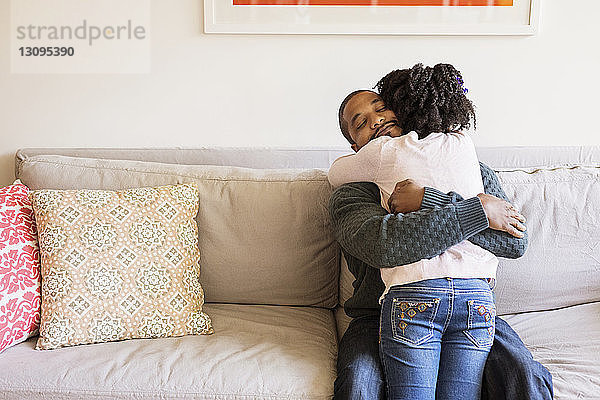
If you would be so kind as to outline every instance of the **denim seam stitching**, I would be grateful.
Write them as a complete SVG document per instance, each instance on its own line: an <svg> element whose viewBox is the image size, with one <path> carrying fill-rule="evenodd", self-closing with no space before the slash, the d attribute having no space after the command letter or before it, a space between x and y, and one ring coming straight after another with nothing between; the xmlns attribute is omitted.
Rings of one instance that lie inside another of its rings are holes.
<svg viewBox="0 0 600 400"><path fill-rule="evenodd" d="M386 356L385 358L383 351L383 346L381 342L381 329L383 318L383 312L380 312L380 339L379 344L380 358L382 365L384 373L384 377L388 372L387 364L385 361ZM388 384L388 379L384 379L385 383L386 395L389 399L390 392L389 383Z"/></svg>
<svg viewBox="0 0 600 400"><path fill-rule="evenodd" d="M442 330L442 336L446 331L450 321L452 312L453 312L454 295L451 291L448 296L448 300L449 304L448 305L448 309L445 322L443 327Z"/></svg>

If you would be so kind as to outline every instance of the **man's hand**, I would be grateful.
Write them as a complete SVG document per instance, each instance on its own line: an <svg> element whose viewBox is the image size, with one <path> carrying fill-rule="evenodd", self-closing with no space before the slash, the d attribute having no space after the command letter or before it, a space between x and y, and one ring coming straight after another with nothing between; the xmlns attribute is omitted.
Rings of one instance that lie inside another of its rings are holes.
<svg viewBox="0 0 600 400"><path fill-rule="evenodd" d="M520 238L524 236L522 232L526 230L526 228L523 224L526 220L511 204L501 199L491 195L483 193L477 195L480 199L489 222L490 229L493 229L507 232L513 236Z"/></svg>
<svg viewBox="0 0 600 400"><path fill-rule="evenodd" d="M423 199L425 190L424 187L418 184L410 178L397 183L388 201L388 207L392 213L407 213L419 210Z"/></svg>

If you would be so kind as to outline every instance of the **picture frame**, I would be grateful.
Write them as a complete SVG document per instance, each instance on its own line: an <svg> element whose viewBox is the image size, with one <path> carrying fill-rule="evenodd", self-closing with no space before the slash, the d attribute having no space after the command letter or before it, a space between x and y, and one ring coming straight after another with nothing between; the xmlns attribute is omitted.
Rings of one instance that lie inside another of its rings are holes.
<svg viewBox="0 0 600 400"><path fill-rule="evenodd" d="M542 0L204 0L204 32L214 34L330 34L353 35L533 35L538 31L540 4Z"/></svg>

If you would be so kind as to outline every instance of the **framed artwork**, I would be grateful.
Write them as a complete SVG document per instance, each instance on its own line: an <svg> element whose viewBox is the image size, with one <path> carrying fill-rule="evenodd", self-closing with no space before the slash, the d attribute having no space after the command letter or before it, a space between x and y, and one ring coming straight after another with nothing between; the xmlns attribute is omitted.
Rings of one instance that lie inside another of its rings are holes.
<svg viewBox="0 0 600 400"><path fill-rule="evenodd" d="M538 24L540 0L204 0L205 33L285 34L382 34L405 35L534 35Z"/></svg>

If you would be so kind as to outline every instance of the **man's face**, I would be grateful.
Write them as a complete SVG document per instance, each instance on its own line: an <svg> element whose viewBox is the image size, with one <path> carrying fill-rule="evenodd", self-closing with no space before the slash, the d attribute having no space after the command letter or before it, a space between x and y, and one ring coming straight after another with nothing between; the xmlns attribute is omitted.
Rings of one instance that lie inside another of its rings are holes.
<svg viewBox="0 0 600 400"><path fill-rule="evenodd" d="M352 149L356 152L371 140L381 136L386 136L397 137L402 135L402 131L398 124L395 114L385 106L383 100L374 92L365 91L354 95L346 105L343 112L343 117L347 124L348 131L355 144L352 145Z"/></svg>

